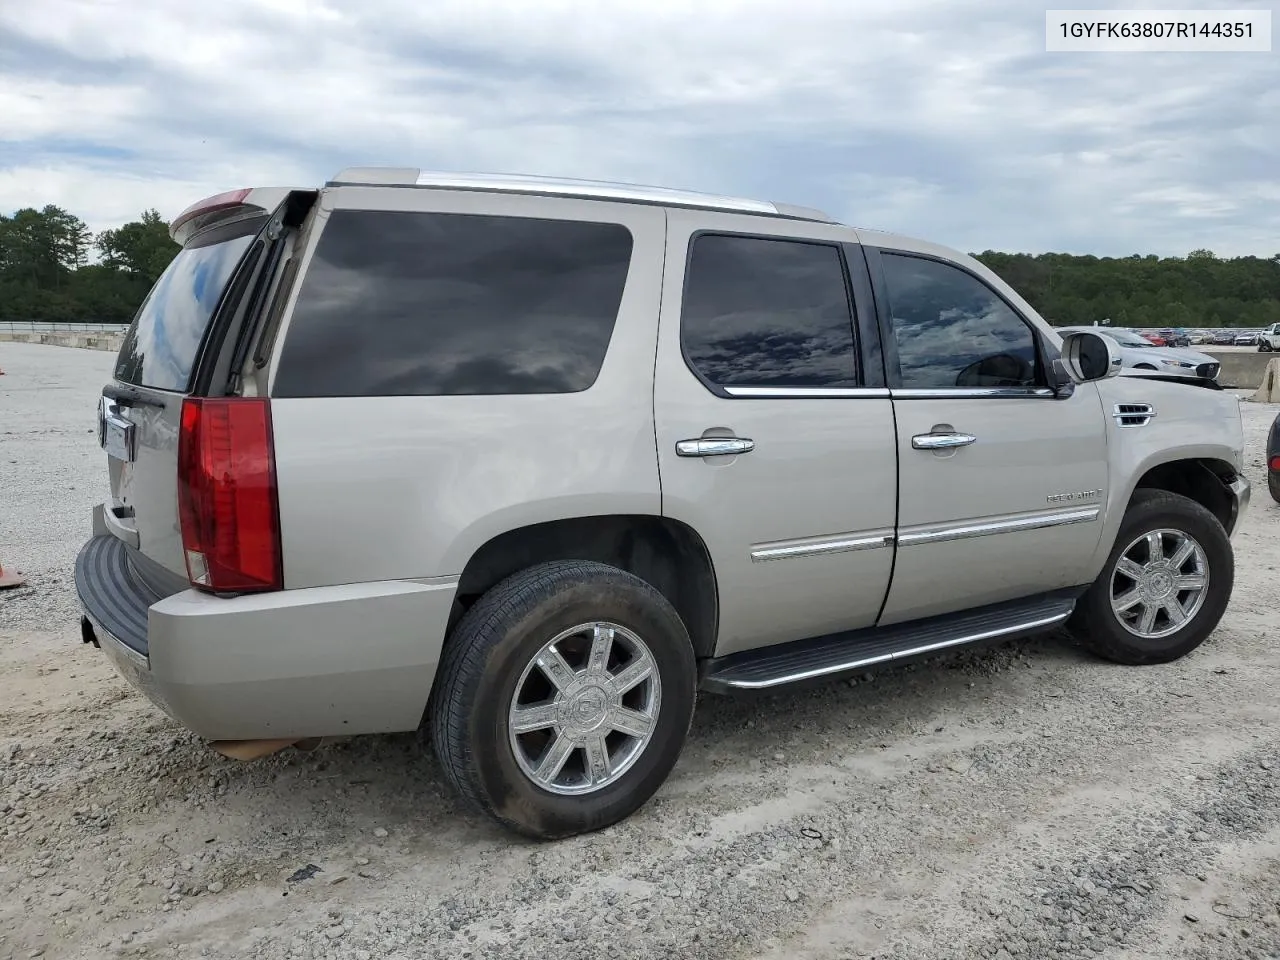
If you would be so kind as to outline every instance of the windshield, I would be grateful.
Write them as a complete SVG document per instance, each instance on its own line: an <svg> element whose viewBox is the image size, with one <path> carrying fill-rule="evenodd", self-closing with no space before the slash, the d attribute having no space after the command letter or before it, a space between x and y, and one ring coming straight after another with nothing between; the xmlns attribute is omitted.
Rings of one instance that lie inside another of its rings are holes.
<svg viewBox="0 0 1280 960"><path fill-rule="evenodd" d="M124 340L115 371L115 378L122 382L165 390L186 391L205 334L225 287L261 225L261 220L256 219L230 229L218 230L194 239L170 263L142 304Z"/></svg>
<svg viewBox="0 0 1280 960"><path fill-rule="evenodd" d="M1151 342L1140 336L1127 331L1113 330L1108 329L1103 331L1106 335L1110 336L1123 346L1130 347L1151 347L1155 346Z"/></svg>

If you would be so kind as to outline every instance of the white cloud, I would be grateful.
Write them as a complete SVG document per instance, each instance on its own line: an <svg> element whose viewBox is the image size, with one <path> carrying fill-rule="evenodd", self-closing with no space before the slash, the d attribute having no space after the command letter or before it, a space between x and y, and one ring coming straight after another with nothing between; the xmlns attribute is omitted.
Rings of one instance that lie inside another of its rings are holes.
<svg viewBox="0 0 1280 960"><path fill-rule="evenodd" d="M710 0L701 4L623 0L614 3L367 0L361 5L302 0L45 0L0 7L0 208L62 203L100 228L154 206L169 217L199 196L242 184L319 182L344 166L371 162L622 179L760 196L818 206L856 223L914 233L964 248L1180 253L1205 245L1223 253L1272 253L1280 220L1272 168L1280 147L1280 69L1271 55L1046 55L1043 9L1012 1L907 0L876 5L823 0ZM1256 0L1197 6L1258 6Z"/></svg>

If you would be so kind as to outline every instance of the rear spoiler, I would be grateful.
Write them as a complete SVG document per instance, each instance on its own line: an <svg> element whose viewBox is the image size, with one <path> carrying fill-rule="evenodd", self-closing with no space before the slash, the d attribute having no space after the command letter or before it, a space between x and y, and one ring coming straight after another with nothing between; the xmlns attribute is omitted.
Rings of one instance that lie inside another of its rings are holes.
<svg viewBox="0 0 1280 960"><path fill-rule="evenodd" d="M183 246L194 235L207 227L271 213L297 188L275 187L237 189L210 196L188 207L173 220L169 229L171 239Z"/></svg>

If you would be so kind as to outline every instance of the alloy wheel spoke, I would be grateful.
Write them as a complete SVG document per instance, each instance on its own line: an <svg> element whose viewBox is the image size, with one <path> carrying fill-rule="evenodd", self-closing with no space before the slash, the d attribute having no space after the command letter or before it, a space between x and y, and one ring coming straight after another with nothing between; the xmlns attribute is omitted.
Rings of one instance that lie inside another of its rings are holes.
<svg viewBox="0 0 1280 960"><path fill-rule="evenodd" d="M556 725L556 705L555 702L516 707L512 712L511 729L517 734L523 734L551 727Z"/></svg>
<svg viewBox="0 0 1280 960"><path fill-rule="evenodd" d="M1182 606L1176 599L1170 599L1164 605L1164 609L1169 619L1172 626L1181 626L1187 619L1186 613Z"/></svg>
<svg viewBox="0 0 1280 960"><path fill-rule="evenodd" d="M587 772L590 780L593 784L605 782L612 774L612 765L605 737L603 735L587 739L585 746L587 760Z"/></svg>
<svg viewBox="0 0 1280 960"><path fill-rule="evenodd" d="M1139 619L1137 627L1138 631L1142 634L1147 635L1153 632L1156 618L1160 609L1157 605L1144 604Z"/></svg>
<svg viewBox="0 0 1280 960"><path fill-rule="evenodd" d="M1124 575L1132 580L1137 581L1143 576L1144 572L1142 566L1128 557L1122 557L1117 564L1117 570Z"/></svg>
<svg viewBox="0 0 1280 960"><path fill-rule="evenodd" d="M1180 576L1176 579L1175 584L1176 589L1180 591L1189 590L1203 590L1206 584L1206 579L1203 574L1193 574Z"/></svg>
<svg viewBox="0 0 1280 960"><path fill-rule="evenodd" d="M545 750L534 773L537 780L546 783L551 783L557 778L574 749L576 745L569 738L558 734Z"/></svg>
<svg viewBox="0 0 1280 960"><path fill-rule="evenodd" d="M651 676L654 667L652 659L646 654L637 657L622 670L613 676L612 681L616 693L620 697Z"/></svg>
<svg viewBox="0 0 1280 960"><path fill-rule="evenodd" d="M641 738L646 737L650 732L653 726L653 719L645 714L627 707L618 707L609 718L612 729L632 737Z"/></svg>
<svg viewBox="0 0 1280 960"><path fill-rule="evenodd" d="M1163 540L1162 535L1157 532L1152 532L1147 534L1146 541L1148 548L1148 564L1164 559Z"/></svg>
<svg viewBox="0 0 1280 960"><path fill-rule="evenodd" d="M1195 552L1195 545L1189 540L1182 540L1170 559L1171 568L1176 572L1182 568Z"/></svg>
<svg viewBox="0 0 1280 960"><path fill-rule="evenodd" d="M1125 612L1142 602L1141 590L1134 588L1118 596L1113 598L1112 603L1113 609L1118 612Z"/></svg>
<svg viewBox="0 0 1280 960"><path fill-rule="evenodd" d="M569 665L559 651L553 646L544 651L538 658L536 662L539 668L558 691L564 692L576 679L576 673Z"/></svg>
<svg viewBox="0 0 1280 960"><path fill-rule="evenodd" d="M606 675L615 635L614 628L607 624L599 623L593 627L592 641L587 666L587 673L593 676L602 676Z"/></svg>

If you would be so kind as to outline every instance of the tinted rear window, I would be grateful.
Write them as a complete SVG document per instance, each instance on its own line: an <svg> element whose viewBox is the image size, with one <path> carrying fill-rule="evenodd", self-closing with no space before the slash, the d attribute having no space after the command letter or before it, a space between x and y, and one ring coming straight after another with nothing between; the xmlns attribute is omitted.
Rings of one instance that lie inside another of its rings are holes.
<svg viewBox="0 0 1280 960"><path fill-rule="evenodd" d="M858 384L851 310L840 252L835 246L809 242L726 235L697 236L691 250L682 315L682 340L688 361L712 383L723 386L852 387Z"/></svg>
<svg viewBox="0 0 1280 960"><path fill-rule="evenodd" d="M207 329L221 297L233 273L262 225L262 219L258 218L226 229L216 230L193 239L174 259L158 280L139 310L123 342L115 373L116 379L122 382L165 390L186 391Z"/></svg>
<svg viewBox="0 0 1280 960"><path fill-rule="evenodd" d="M280 397L513 394L569 393L587 389L597 378L608 347L626 281L632 246L631 233L620 224L432 213L337 211L329 219L307 270L282 350L272 395Z"/></svg>

